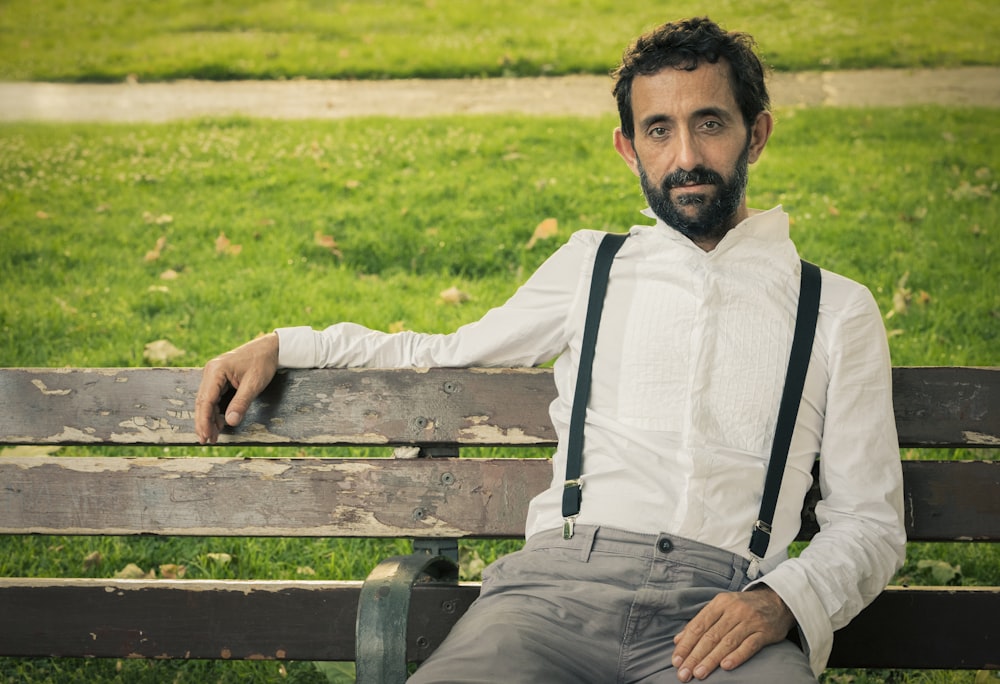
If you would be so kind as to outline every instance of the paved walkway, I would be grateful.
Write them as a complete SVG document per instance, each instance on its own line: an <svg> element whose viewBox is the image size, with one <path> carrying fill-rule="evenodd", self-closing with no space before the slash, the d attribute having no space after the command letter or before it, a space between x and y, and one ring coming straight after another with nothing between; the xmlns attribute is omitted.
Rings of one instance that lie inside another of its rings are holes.
<svg viewBox="0 0 1000 684"><path fill-rule="evenodd" d="M561 78L359 81L240 81L218 82L190 81L142 84L104 84L0 83L0 121L32 120L62 122L78 121L157 122L201 116L244 115L272 118L338 118L369 115L428 116L455 113L481 114L492 113L565 114L592 116L615 112L607 76L573 76ZM770 81L774 106L892 106L935 103L1000 107L1000 67L973 67L969 68L922 70L877 70L775 74Z"/></svg>

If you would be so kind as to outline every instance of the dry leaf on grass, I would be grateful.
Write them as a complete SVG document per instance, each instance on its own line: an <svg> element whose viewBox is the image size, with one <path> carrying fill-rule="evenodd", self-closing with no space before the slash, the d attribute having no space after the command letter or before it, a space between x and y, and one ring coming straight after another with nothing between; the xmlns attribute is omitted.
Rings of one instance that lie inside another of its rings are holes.
<svg viewBox="0 0 1000 684"><path fill-rule="evenodd" d="M163 248L165 248L167 240L165 236L161 236L157 241L154 248L146 253L144 259L148 262L157 260L161 257Z"/></svg>
<svg viewBox="0 0 1000 684"><path fill-rule="evenodd" d="M465 292L460 290L456 287L452 287L439 293L441 299L445 302L451 304L458 304L469 300L470 296Z"/></svg>
<svg viewBox="0 0 1000 684"><path fill-rule="evenodd" d="M529 250L533 248L539 241L549 239L556 236L558 232L558 221L554 218L547 218L537 225L532 236L528 242L525 248Z"/></svg>
<svg viewBox="0 0 1000 684"><path fill-rule="evenodd" d="M218 564L223 566L227 565L231 562L232 558L230 554L222 552L217 553L207 553L206 556L208 559Z"/></svg>
<svg viewBox="0 0 1000 684"><path fill-rule="evenodd" d="M907 271L899 280L893 295L893 310L888 313L886 317L888 319L896 315L903 315L908 312L911 304L915 301L919 305L924 306L929 305L932 301L932 296L927 292L921 289L915 296L907 284L910 275Z"/></svg>
<svg viewBox="0 0 1000 684"><path fill-rule="evenodd" d="M907 271L899 280L893 295L893 315L902 315L907 313L912 295L911 290L906 285L910 274Z"/></svg>
<svg viewBox="0 0 1000 684"><path fill-rule="evenodd" d="M83 561L83 569L88 570L100 565L102 561L102 554L98 551L94 551L86 556Z"/></svg>
<svg viewBox="0 0 1000 684"><path fill-rule="evenodd" d="M162 339L146 344L144 348L143 357L146 361L154 365L164 365L184 355L185 351L178 348L167 340Z"/></svg>
<svg viewBox="0 0 1000 684"><path fill-rule="evenodd" d="M318 246L328 250L328 251L339 258L343 256L334 238L329 235L325 235L318 231L314 232L314 243Z"/></svg>
<svg viewBox="0 0 1000 684"><path fill-rule="evenodd" d="M155 571L151 570L147 573L134 563L129 563L122 569L115 573L114 577L120 579L155 579L156 575Z"/></svg>
<svg viewBox="0 0 1000 684"><path fill-rule="evenodd" d="M219 236L215 239L215 249L217 254L224 254L232 256L238 255L242 250L242 245L232 244L231 242L226 236L224 232L220 232Z"/></svg>
<svg viewBox="0 0 1000 684"><path fill-rule="evenodd" d="M143 221L148 224L165 225L173 222L173 217L167 214L155 215L147 211L143 213Z"/></svg>
<svg viewBox="0 0 1000 684"><path fill-rule="evenodd" d="M186 573L186 566L175 564L161 564L159 567L161 579L183 579Z"/></svg>

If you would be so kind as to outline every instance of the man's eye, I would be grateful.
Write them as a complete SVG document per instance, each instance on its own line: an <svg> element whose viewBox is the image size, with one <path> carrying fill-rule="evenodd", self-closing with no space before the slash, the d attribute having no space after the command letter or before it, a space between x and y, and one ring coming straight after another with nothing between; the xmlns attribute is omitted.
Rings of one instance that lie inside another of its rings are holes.
<svg viewBox="0 0 1000 684"><path fill-rule="evenodd" d="M649 130L649 135L652 137L664 137L667 133L667 129L664 127L655 127Z"/></svg>

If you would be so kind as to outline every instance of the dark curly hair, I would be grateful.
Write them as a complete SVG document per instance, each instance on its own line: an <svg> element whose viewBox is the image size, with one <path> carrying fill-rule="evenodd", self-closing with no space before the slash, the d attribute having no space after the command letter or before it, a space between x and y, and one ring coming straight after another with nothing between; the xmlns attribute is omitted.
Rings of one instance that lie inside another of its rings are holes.
<svg viewBox="0 0 1000 684"><path fill-rule="evenodd" d="M770 100L764 80L764 67L755 50L757 44L749 34L735 32L727 32L705 16L665 24L641 36L624 51L621 64L612 72L615 82L613 92L617 101L622 131L626 138L633 139L635 133L631 95L633 79L637 75L652 75L667 67L692 71L705 62L714 64L723 59L729 64L730 80L734 96L749 129L759 115L770 107Z"/></svg>

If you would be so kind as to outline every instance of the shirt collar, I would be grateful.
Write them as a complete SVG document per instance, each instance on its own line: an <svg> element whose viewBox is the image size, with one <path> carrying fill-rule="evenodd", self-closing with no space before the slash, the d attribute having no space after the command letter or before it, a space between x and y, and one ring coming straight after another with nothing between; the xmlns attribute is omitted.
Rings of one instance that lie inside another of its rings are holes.
<svg viewBox="0 0 1000 684"><path fill-rule="evenodd" d="M749 216L727 233L716 248L707 254L715 254L727 251L739 244L748 241L768 243L781 243L789 241L789 218L782 206L778 205L768 210L749 209ZM641 233L649 233L664 237L703 253L701 249L681 233L655 215L651 208L646 208L641 213L657 222L652 226L645 225L635 226L634 231Z"/></svg>

